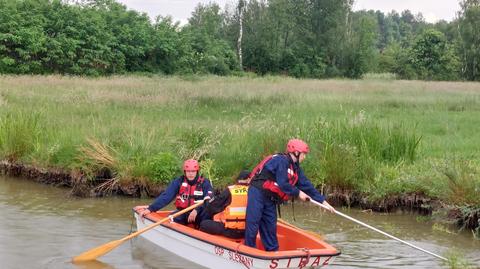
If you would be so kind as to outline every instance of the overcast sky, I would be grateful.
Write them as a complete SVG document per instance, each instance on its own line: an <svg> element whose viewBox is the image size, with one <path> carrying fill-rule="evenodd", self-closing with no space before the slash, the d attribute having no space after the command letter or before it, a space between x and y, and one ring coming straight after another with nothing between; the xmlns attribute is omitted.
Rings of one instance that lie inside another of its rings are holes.
<svg viewBox="0 0 480 269"><path fill-rule="evenodd" d="M367 9L381 10L385 13L395 10L400 12L406 9L411 10L414 14L421 12L427 22L435 22L441 19L451 21L455 16L457 11L460 9L458 0L355 0L354 10ZM171 15L174 19L185 23L193 10L198 3L209 3L213 0L116 0L128 6L128 8L147 13L152 18L158 15ZM226 4L237 2L230 0L215 0L212 2L217 2L223 9Z"/></svg>

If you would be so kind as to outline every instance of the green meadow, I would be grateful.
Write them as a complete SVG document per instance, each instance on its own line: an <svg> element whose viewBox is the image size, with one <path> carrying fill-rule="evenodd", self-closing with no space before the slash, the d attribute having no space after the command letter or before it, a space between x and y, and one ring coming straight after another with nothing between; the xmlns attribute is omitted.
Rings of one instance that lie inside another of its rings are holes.
<svg viewBox="0 0 480 269"><path fill-rule="evenodd" d="M480 84L468 82L434 82L393 80L388 77L372 77L362 80L302 80L280 77L221 77L209 76L165 77L125 76L102 78L91 78L56 76L0 76L0 159L32 165L42 168L60 168L69 171L79 171L94 181L99 172L108 170L117 183L140 182L144 184L164 184L180 172L181 161L191 157L200 159L203 173L212 180L215 187L228 185L241 169L250 169L266 155L282 151L288 138L299 137L310 144L311 152L303 165L307 175L319 189L358 192L371 201L376 201L400 194L420 194L439 199L447 204L468 208L480 206L480 98Z"/></svg>

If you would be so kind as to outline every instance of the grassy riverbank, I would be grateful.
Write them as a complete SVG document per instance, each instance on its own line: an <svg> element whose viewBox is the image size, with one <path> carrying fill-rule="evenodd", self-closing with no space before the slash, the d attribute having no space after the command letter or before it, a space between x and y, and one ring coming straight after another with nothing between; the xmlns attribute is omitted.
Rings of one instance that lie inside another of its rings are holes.
<svg viewBox="0 0 480 269"><path fill-rule="evenodd" d="M215 186L225 186L240 169L251 168L266 154L283 150L286 139L299 136L311 145L312 151L304 166L307 174L317 186L348 192L354 190L371 201L381 201L393 195L416 194L439 199L444 203L469 209L480 207L480 88L478 83L454 82L432 82L381 80L299 80L277 77L251 78L187 77L120 77L89 79L85 78L52 76L1 76L0 81L0 158L46 168L53 167L80 172L95 181L100 171L113 177L115 183L141 182L147 185L151 183L167 183L179 170L181 160L190 157L201 158L204 173L213 180Z"/></svg>

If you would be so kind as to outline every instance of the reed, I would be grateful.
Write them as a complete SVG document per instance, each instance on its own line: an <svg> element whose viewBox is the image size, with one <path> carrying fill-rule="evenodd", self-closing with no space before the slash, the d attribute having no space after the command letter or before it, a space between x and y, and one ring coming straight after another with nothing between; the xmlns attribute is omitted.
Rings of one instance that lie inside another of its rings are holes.
<svg viewBox="0 0 480 269"><path fill-rule="evenodd" d="M463 254L456 250L450 250L447 254L446 256L448 260L445 265L452 269L474 269L478 268L470 263L465 257Z"/></svg>
<svg viewBox="0 0 480 269"><path fill-rule="evenodd" d="M480 205L480 197L477 195L480 190L480 171L478 162L472 160L468 160L456 158L447 158L440 161L432 162L429 171L431 171L429 175L423 178L424 184L429 186L430 195L441 199L451 205L462 207L470 207Z"/></svg>
<svg viewBox="0 0 480 269"><path fill-rule="evenodd" d="M3 158L12 161L19 161L28 154L34 152L39 143L40 131L41 127L39 121L40 114L36 113L28 113L21 111L15 110L6 113L0 116L0 151Z"/></svg>

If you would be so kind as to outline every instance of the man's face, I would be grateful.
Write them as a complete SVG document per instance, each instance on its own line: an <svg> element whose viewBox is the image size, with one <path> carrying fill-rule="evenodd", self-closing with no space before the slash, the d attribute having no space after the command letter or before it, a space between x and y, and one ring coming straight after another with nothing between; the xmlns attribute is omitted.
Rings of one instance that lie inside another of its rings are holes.
<svg viewBox="0 0 480 269"><path fill-rule="evenodd" d="M197 175L197 171L193 170L185 170L185 175L188 180L192 180L195 179L196 175Z"/></svg>
<svg viewBox="0 0 480 269"><path fill-rule="evenodd" d="M304 162L302 161L306 158L306 154L304 153L300 153L299 157L299 161L298 159L299 163Z"/></svg>

